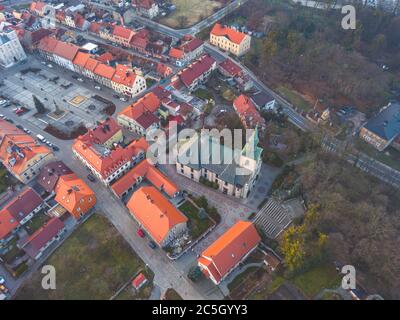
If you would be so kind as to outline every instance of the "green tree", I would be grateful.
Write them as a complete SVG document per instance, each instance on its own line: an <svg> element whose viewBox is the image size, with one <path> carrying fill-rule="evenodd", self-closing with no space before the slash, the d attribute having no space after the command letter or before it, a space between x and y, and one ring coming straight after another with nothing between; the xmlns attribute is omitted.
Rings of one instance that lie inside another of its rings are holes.
<svg viewBox="0 0 400 320"><path fill-rule="evenodd" d="M44 114L46 111L46 109L43 103L34 95L32 95L33 101L36 109L39 114Z"/></svg>

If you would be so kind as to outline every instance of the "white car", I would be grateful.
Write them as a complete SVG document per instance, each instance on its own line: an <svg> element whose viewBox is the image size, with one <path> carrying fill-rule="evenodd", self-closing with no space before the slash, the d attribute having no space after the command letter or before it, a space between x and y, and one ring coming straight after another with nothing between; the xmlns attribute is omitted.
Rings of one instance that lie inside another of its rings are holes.
<svg viewBox="0 0 400 320"><path fill-rule="evenodd" d="M77 81L82 82L83 82L85 81L81 78L77 78Z"/></svg>
<svg viewBox="0 0 400 320"><path fill-rule="evenodd" d="M124 97L120 97L120 101L121 101L125 102L128 101L128 99Z"/></svg>
<svg viewBox="0 0 400 320"><path fill-rule="evenodd" d="M4 276L1 276L0 274L0 285L5 284L5 280Z"/></svg>
<svg viewBox="0 0 400 320"><path fill-rule="evenodd" d="M50 68L53 68L52 64L50 64L46 65Z"/></svg>
<svg viewBox="0 0 400 320"><path fill-rule="evenodd" d="M98 86L93 87L98 90L101 90L101 88L102 87Z"/></svg>
<svg viewBox="0 0 400 320"><path fill-rule="evenodd" d="M2 118L3 120L4 116L3 114L2 114L0 114L0 118Z"/></svg>
<svg viewBox="0 0 400 320"><path fill-rule="evenodd" d="M32 133L31 132L29 129L25 128L23 128L23 131L28 134Z"/></svg>

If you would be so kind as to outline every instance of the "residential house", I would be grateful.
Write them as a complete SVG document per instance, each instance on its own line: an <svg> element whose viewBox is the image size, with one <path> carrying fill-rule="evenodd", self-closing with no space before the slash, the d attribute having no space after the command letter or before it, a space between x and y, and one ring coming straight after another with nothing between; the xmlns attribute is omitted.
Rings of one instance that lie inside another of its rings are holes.
<svg viewBox="0 0 400 320"><path fill-rule="evenodd" d="M77 53L78 53L79 47L73 44L60 41L58 41L56 46L55 47L53 52L54 60L55 63L63 67L72 71L75 71L73 61Z"/></svg>
<svg viewBox="0 0 400 320"><path fill-rule="evenodd" d="M128 209L132 215L139 224L154 241L161 247L166 247L172 241L184 234L187 230L187 224L188 218L183 214L162 195L162 193L152 186L143 186L134 192L127 204Z"/></svg>
<svg viewBox="0 0 400 320"><path fill-rule="evenodd" d="M38 44L37 48L39 55L43 57L46 61L47 60L54 62L55 58L53 54L54 50L58 43L57 39L53 37L47 36L40 40L39 44Z"/></svg>
<svg viewBox="0 0 400 320"><path fill-rule="evenodd" d="M33 180L39 173L41 167L54 159L53 153L45 146L36 142L30 135L26 134L5 120L0 119L0 160L4 166L4 167L20 181L25 184Z"/></svg>
<svg viewBox="0 0 400 320"><path fill-rule="evenodd" d="M59 204L76 219L80 218L87 213L95 206L96 202L96 197L93 191L85 184L83 180L79 179L73 172L72 174L61 176L58 181L55 190L56 195L55 200Z"/></svg>
<svg viewBox="0 0 400 320"><path fill-rule="evenodd" d="M382 109L377 115L372 118L362 127L360 131L359 136L368 143L374 146L377 150L381 151L385 150L388 146L392 146L398 150L400 150L400 103L391 103Z"/></svg>
<svg viewBox="0 0 400 320"><path fill-rule="evenodd" d="M248 75L244 72L240 66L235 63L229 58L228 58L218 64L218 69L220 73L226 77L232 78L235 82L238 87L241 91L246 91L250 90L253 86L253 82Z"/></svg>
<svg viewBox="0 0 400 320"><path fill-rule="evenodd" d="M104 121L98 122L94 128L89 128L87 133L80 137L83 140L87 140L92 141L97 144L103 145L105 147L109 149L113 148L115 144L119 144L124 140L123 134L121 128L113 117L107 117Z"/></svg>
<svg viewBox="0 0 400 320"><path fill-rule="evenodd" d="M100 63L100 62L93 57L89 57L86 61L86 62L82 71L83 71L83 75L91 79L95 79L95 70ZM80 68L77 69L80 70Z"/></svg>
<svg viewBox="0 0 400 320"><path fill-rule="evenodd" d="M9 242L14 238L15 234L15 233L18 229L19 225L18 221L5 209L1 209L0 212L0 254L4 249Z"/></svg>
<svg viewBox="0 0 400 320"><path fill-rule="evenodd" d="M103 184L108 185L119 178L134 165L144 159L148 146L147 141L143 138L134 141L124 148L120 146L117 146L112 149L109 149L98 143L89 136L82 136L76 139L72 147L74 155L86 166L90 169L95 176L98 177Z"/></svg>
<svg viewBox="0 0 400 320"><path fill-rule="evenodd" d="M132 5L135 9L138 14L146 17L152 19L156 17L159 13L159 8L157 3L153 0L132 0Z"/></svg>
<svg viewBox="0 0 400 320"><path fill-rule="evenodd" d="M94 80L103 85L112 88L112 80L115 73L115 68L111 66L101 63L99 64L98 64L94 70Z"/></svg>
<svg viewBox="0 0 400 320"><path fill-rule="evenodd" d="M257 109L252 101L248 96L242 94L233 101L233 106L239 117L243 125L247 129L253 129L257 127L262 130L266 130L266 124L265 120L259 113Z"/></svg>
<svg viewBox="0 0 400 320"><path fill-rule="evenodd" d="M117 25L113 27L113 29L111 37L111 41L112 41L119 44L124 47L129 47L133 36L134 36L135 32L132 30L128 28L121 26Z"/></svg>
<svg viewBox="0 0 400 320"><path fill-rule="evenodd" d="M34 215L40 211L43 207L43 201L41 197L30 187L26 187L8 203L4 207L3 209L8 211L16 221L17 221L19 225L23 225L27 222L34 217Z"/></svg>
<svg viewBox="0 0 400 320"><path fill-rule="evenodd" d="M220 284L231 272L237 268L239 264L247 258L252 251L256 249L261 240L261 239L254 225L250 222L240 220L231 227L205 250L203 251L198 260L198 265L208 279L209 278L216 285Z"/></svg>
<svg viewBox="0 0 400 320"><path fill-rule="evenodd" d="M190 35L185 35L181 40L180 46L171 48L169 52L169 57L171 61L180 67L184 66L204 53L204 42L201 40Z"/></svg>
<svg viewBox="0 0 400 320"><path fill-rule="evenodd" d="M263 110L275 110L275 109L277 105L275 98L263 91L259 91L251 96L251 99L254 104L258 110L262 111Z"/></svg>
<svg viewBox="0 0 400 320"><path fill-rule="evenodd" d="M36 2L32 2L30 5L29 10L34 13L38 15L39 16L44 16L46 7L48 5L44 2L38 1Z"/></svg>
<svg viewBox="0 0 400 320"><path fill-rule="evenodd" d="M185 141L183 141L177 151L178 156L176 164L177 172L195 181L206 180L215 184L222 193L240 198L247 198L254 187L258 177L261 168L262 160L261 156L263 149L257 146L259 144L257 127L243 149L236 149L226 144L221 144L219 138L209 135L203 135L199 137L195 135ZM197 149L198 152L192 151Z"/></svg>
<svg viewBox="0 0 400 320"><path fill-rule="evenodd" d="M210 56L207 53L178 73L178 77L185 87L191 92L195 90L199 85L205 83L208 79L214 69L215 70L217 65L215 59ZM172 82L176 80L177 79L172 79Z"/></svg>
<svg viewBox="0 0 400 320"><path fill-rule="evenodd" d="M144 135L150 130L159 127L160 123L159 118L155 114L159 108L161 103L157 96L152 92L150 92L135 102L124 109L118 114L117 119L118 123L122 126L130 130L139 134Z"/></svg>
<svg viewBox="0 0 400 320"><path fill-rule="evenodd" d="M224 26L219 23L216 23L210 33L210 42L211 44L231 53L237 56L241 56L247 52L250 48L251 41L251 37L247 34L240 32L226 26Z"/></svg>
<svg viewBox="0 0 400 320"><path fill-rule="evenodd" d="M49 163L42 167L36 181L46 192L50 194L54 194L54 191L58 181L61 176L68 175L74 173L61 161L55 161Z"/></svg>
<svg viewBox="0 0 400 320"><path fill-rule="evenodd" d="M112 78L111 85L115 91L125 95L134 97L135 96L146 90L146 81L140 72L136 72L131 68L125 65L117 64L115 70L115 72Z"/></svg>
<svg viewBox="0 0 400 320"><path fill-rule="evenodd" d="M53 243L59 239L62 234L66 231L64 223L57 217L53 217L47 222L38 230L31 235L23 239L18 242L18 247L21 249L29 256L33 259L38 260L43 254Z"/></svg>
<svg viewBox="0 0 400 320"><path fill-rule="evenodd" d="M85 66L88 61L89 58L91 57L89 53L78 51L73 61L74 68L75 72L79 73L80 74L84 74L85 72Z"/></svg>

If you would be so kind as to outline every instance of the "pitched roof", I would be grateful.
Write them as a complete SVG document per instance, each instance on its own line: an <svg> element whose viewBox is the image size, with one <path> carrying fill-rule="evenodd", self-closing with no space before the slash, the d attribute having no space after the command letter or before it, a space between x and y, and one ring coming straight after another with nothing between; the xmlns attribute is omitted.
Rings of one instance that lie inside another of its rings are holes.
<svg viewBox="0 0 400 320"><path fill-rule="evenodd" d="M126 163L143 151L147 151L148 146L146 141L141 139L134 141L125 148L118 146L112 150L105 149L103 152L97 151L93 142L83 140L80 138L76 139L73 145L73 150L77 152L104 178L106 178Z"/></svg>
<svg viewBox="0 0 400 320"><path fill-rule="evenodd" d="M400 103L393 103L384 109L377 115L369 120L364 127L370 131L374 133L385 140L389 141L395 137L400 135Z"/></svg>
<svg viewBox="0 0 400 320"><path fill-rule="evenodd" d="M147 160L144 160L137 165L111 186L111 188L117 196L121 197L121 195L129 189L136 182L139 177L147 179L151 183L159 190L165 192L168 196L173 197L179 190L177 186Z"/></svg>
<svg viewBox="0 0 400 320"><path fill-rule="evenodd" d="M17 220L5 209L1 209L3 210L0 210L0 240L3 239L10 234L17 228L19 224Z"/></svg>
<svg viewBox="0 0 400 320"><path fill-rule="evenodd" d="M151 186L146 186L138 189L132 196L127 204L127 206L131 213L147 231L158 244L161 244L168 235L172 228L178 224L187 222L188 218L175 208L158 190Z"/></svg>
<svg viewBox="0 0 400 320"><path fill-rule="evenodd" d="M95 74L104 78L112 80L110 79L112 79L116 69L108 65L101 63L99 64L98 64L94 71Z"/></svg>
<svg viewBox="0 0 400 320"><path fill-rule="evenodd" d="M237 44L240 44L246 36L246 34L225 26L223 26L219 23L216 23L210 33L216 36L223 36L227 38L231 41Z"/></svg>
<svg viewBox="0 0 400 320"><path fill-rule="evenodd" d="M53 53L57 55L70 61L74 61L73 60L79 50L79 47L73 44L60 41L58 41Z"/></svg>
<svg viewBox="0 0 400 320"><path fill-rule="evenodd" d="M172 94L171 91L168 90L161 86L157 86L151 91L159 98L157 99L162 100L164 98L170 98Z"/></svg>
<svg viewBox="0 0 400 320"><path fill-rule="evenodd" d="M20 241L19 244L24 251L30 256L34 258L39 254L42 248L62 230L65 226L63 222L59 218L53 217L38 230L27 238Z"/></svg>
<svg viewBox="0 0 400 320"><path fill-rule="evenodd" d="M115 36L129 40L131 39L131 38L134 34L134 32L130 29L120 26L114 26L113 33L114 37Z"/></svg>
<svg viewBox="0 0 400 320"><path fill-rule="evenodd" d="M47 192L51 193L55 188L58 181L59 177L65 175L73 173L62 161L56 161L47 164L40 169L40 172L36 180L39 185L44 188Z"/></svg>
<svg viewBox="0 0 400 320"><path fill-rule="evenodd" d="M96 198L94 193L85 183L85 182L77 177L73 172L72 174L61 176L59 180L55 189L56 193L55 200L61 205L69 212L73 215L78 218L79 214L85 214L88 210L94 206L96 202Z"/></svg>
<svg viewBox="0 0 400 320"><path fill-rule="evenodd" d="M85 66L87 62L90 57L90 54L83 52L78 52L73 61L74 64L82 67L86 67Z"/></svg>
<svg viewBox="0 0 400 320"><path fill-rule="evenodd" d="M239 116L245 124L246 127L254 127L258 125L259 125L263 126L265 123L265 119L260 115L251 99L242 93L241 95L234 100L233 104Z"/></svg>
<svg viewBox="0 0 400 320"><path fill-rule="evenodd" d="M113 117L109 117L102 122L98 122L96 126L93 128L88 129L87 133L79 137L83 141L92 143L103 144L105 143L119 132L121 131L121 128Z"/></svg>
<svg viewBox="0 0 400 320"><path fill-rule="evenodd" d="M261 91L251 96L251 100L259 107L261 108L265 106L268 103L274 100L275 100L271 95L263 91Z"/></svg>
<svg viewBox="0 0 400 320"><path fill-rule="evenodd" d="M31 213L31 212L44 202L39 195L31 188L27 187L10 201L4 208L19 222Z"/></svg>
<svg viewBox="0 0 400 320"><path fill-rule="evenodd" d="M40 155L44 157L52 152L49 149L43 145L37 143L33 138L3 119L0 119L0 160L8 170L18 175L27 169L28 165L32 159Z"/></svg>
<svg viewBox="0 0 400 320"><path fill-rule="evenodd" d="M176 48L171 48L169 52L169 56L176 59L181 59L184 55L184 51L180 49Z"/></svg>
<svg viewBox="0 0 400 320"><path fill-rule="evenodd" d="M94 71L99 63L100 63L99 61L91 57L89 57L85 65L85 69L89 71L94 72Z"/></svg>
<svg viewBox="0 0 400 320"><path fill-rule="evenodd" d="M58 43L58 40L52 37L47 36L40 40L40 41L38 45L38 49L46 52L53 53L55 48Z"/></svg>
<svg viewBox="0 0 400 320"><path fill-rule="evenodd" d="M197 38L193 37L193 38L181 45L180 47L185 53L194 51L195 50L204 44L205 43L201 40Z"/></svg>
<svg viewBox="0 0 400 320"><path fill-rule="evenodd" d="M139 289L142 286L147 282L147 280L143 273L140 273L132 282L132 284L135 289Z"/></svg>
<svg viewBox="0 0 400 320"><path fill-rule="evenodd" d="M124 115L135 120L136 120L143 115L147 113L153 113L157 111L161 104L160 100L153 92L149 92L141 98L132 104L128 106L119 113L120 115ZM150 119L154 119L153 117Z"/></svg>
<svg viewBox="0 0 400 320"><path fill-rule="evenodd" d="M199 262L201 263L205 262L208 266L212 266L210 271L218 282L222 278L236 265L241 261L243 257L259 244L261 240L254 225L250 222L244 221L239 221L229 229L207 248L201 255Z"/></svg>
<svg viewBox="0 0 400 320"><path fill-rule="evenodd" d="M131 87L135 84L136 74L133 70L133 69L125 65L119 64L116 65L115 73L112 79L113 82L124 85L124 86Z"/></svg>
<svg viewBox="0 0 400 320"><path fill-rule="evenodd" d="M180 73L180 79L187 87L191 86L192 83L203 74L207 72L211 69L215 62L216 62L214 58L213 58L207 54L206 54L194 62L186 68Z"/></svg>
<svg viewBox="0 0 400 320"><path fill-rule="evenodd" d="M231 60L232 59L227 58L219 64L219 68L221 68L222 69L233 77L238 76L242 71L242 69Z"/></svg>
<svg viewBox="0 0 400 320"><path fill-rule="evenodd" d="M102 54L101 55L96 57L97 60L104 63L108 63L113 60L114 60L114 56L109 52L106 52Z"/></svg>

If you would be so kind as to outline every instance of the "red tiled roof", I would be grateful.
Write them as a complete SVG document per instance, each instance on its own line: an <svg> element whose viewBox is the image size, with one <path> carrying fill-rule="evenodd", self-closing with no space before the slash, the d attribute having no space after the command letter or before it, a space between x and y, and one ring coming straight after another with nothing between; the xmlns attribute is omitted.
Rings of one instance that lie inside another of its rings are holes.
<svg viewBox="0 0 400 320"><path fill-rule="evenodd" d="M47 164L40 169L40 173L37 178L37 183L44 188L47 192L51 193L54 190L59 178L64 175L70 174L73 172L61 161L56 161Z"/></svg>
<svg viewBox="0 0 400 320"><path fill-rule="evenodd" d="M40 40L39 44L38 45L38 49L49 53L53 53L56 46L57 46L58 42L58 40L52 37L47 36Z"/></svg>
<svg viewBox="0 0 400 320"><path fill-rule="evenodd" d="M74 64L79 66L84 68L87 62L90 57L90 54L83 52L78 52L73 61Z"/></svg>
<svg viewBox="0 0 400 320"><path fill-rule="evenodd" d="M132 119L136 120L140 117L146 113L153 113L157 111L160 106L160 102L159 98L152 92L147 93L147 94L131 105L128 106L119 113L120 115L124 115Z"/></svg>
<svg viewBox="0 0 400 320"><path fill-rule="evenodd" d="M220 25L222 24L216 23L211 31L211 35L212 34L216 36L223 36L227 38L231 41L237 44L240 44L246 36L246 34L235 30L231 28Z"/></svg>
<svg viewBox="0 0 400 320"><path fill-rule="evenodd" d="M0 210L0 240L4 239L4 238L10 234L17 228L19 224L17 220L5 209L1 209L3 210Z"/></svg>
<svg viewBox="0 0 400 320"><path fill-rule="evenodd" d="M242 69L231 60L232 59L227 58L219 64L219 67L222 68L222 69L233 77L235 77L239 75L242 71Z"/></svg>
<svg viewBox="0 0 400 320"><path fill-rule="evenodd" d="M103 63L108 63L114 59L114 57L110 52L106 52L101 55L95 58L99 61Z"/></svg>
<svg viewBox="0 0 400 320"><path fill-rule="evenodd" d="M129 67L125 65L117 64L116 66L115 73L112 79L113 82L124 85L124 86L131 87L135 84L136 75L132 68Z"/></svg>
<svg viewBox="0 0 400 320"><path fill-rule="evenodd" d="M91 57L89 57L85 65L85 69L87 69L89 71L94 72L94 71L99 63L100 63L99 61Z"/></svg>
<svg viewBox="0 0 400 320"><path fill-rule="evenodd" d="M4 208L19 222L31 213L31 212L44 202L38 194L32 189L32 188L28 187L20 193L9 202Z"/></svg>
<svg viewBox="0 0 400 320"><path fill-rule="evenodd" d="M130 44L134 47L144 49L146 48L148 43L148 40L145 35L144 37L139 34L137 34L133 36L130 42Z"/></svg>
<svg viewBox="0 0 400 320"><path fill-rule="evenodd" d="M112 79L115 72L115 69L112 67L108 65L101 63L95 68L94 73L97 75L107 79Z"/></svg>
<svg viewBox="0 0 400 320"><path fill-rule="evenodd" d="M265 124L265 120L259 113L254 104L250 98L243 94L242 94L234 100L233 105L235 109L239 116L246 125L248 127L254 127L257 125L263 126Z"/></svg>
<svg viewBox="0 0 400 320"><path fill-rule="evenodd" d="M175 48L171 48L171 50L169 52L169 56L176 59L181 59L184 55L184 51L180 49Z"/></svg>
<svg viewBox="0 0 400 320"><path fill-rule="evenodd" d="M26 239L25 239L20 242L20 245L26 253L30 256L34 258L40 253L41 249L61 231L65 226L63 222L58 218L54 217L51 219L38 230Z"/></svg>
<svg viewBox="0 0 400 320"><path fill-rule="evenodd" d="M88 30L93 33L99 33L99 31L102 26L102 24L97 22L92 22L90 25Z"/></svg>
<svg viewBox="0 0 400 320"><path fill-rule="evenodd" d="M143 273L140 273L132 282L132 284L135 289L139 289L140 287L144 285L145 282L147 282L147 280Z"/></svg>
<svg viewBox="0 0 400 320"><path fill-rule="evenodd" d="M195 50L204 44L205 43L201 40L197 38L194 38L189 41L183 44L180 48L184 50L184 52L191 52Z"/></svg>
<svg viewBox="0 0 400 320"><path fill-rule="evenodd" d="M121 26L114 26L113 33L114 37L115 36L129 40L130 40L134 33L132 30Z"/></svg>
<svg viewBox="0 0 400 320"><path fill-rule="evenodd" d="M73 44L60 41L59 40L55 48L54 49L54 54L55 54L70 61L73 61L79 49L79 47Z"/></svg>
<svg viewBox="0 0 400 320"><path fill-rule="evenodd" d="M250 222L244 221L238 221L203 252L199 260L199 263L204 264L208 267L210 271L215 277L218 282L222 278L235 266L243 259L243 257L256 247L261 240L254 225Z"/></svg>
<svg viewBox="0 0 400 320"><path fill-rule="evenodd" d="M163 87L161 86L157 86L151 91L159 98L157 99L162 100L164 98L170 98L171 96L171 92Z"/></svg>
<svg viewBox="0 0 400 320"><path fill-rule="evenodd" d="M105 120L99 123L92 129L88 129L87 133L80 137L81 140L88 142L100 144L104 144L116 134L121 131L121 129L117 122L111 116Z"/></svg>
<svg viewBox="0 0 400 320"><path fill-rule="evenodd" d="M164 191L169 197L173 197L179 190L177 186L147 160L144 160L137 165L111 186L111 188L118 197L121 197L123 193L127 191L137 180L140 177L145 178L153 185L159 190Z"/></svg>
<svg viewBox="0 0 400 320"><path fill-rule="evenodd" d="M188 218L179 211L155 188L151 186L146 186L138 189L131 197L127 204L128 209L135 218L146 230L157 243L161 245L163 241L168 235L171 230L177 225L188 221Z"/></svg>
<svg viewBox="0 0 400 320"><path fill-rule="evenodd" d="M216 62L215 59L208 55L204 55L199 59L197 60L182 71L180 75L180 79L183 83L185 85L188 87L198 78L203 74L210 70L215 62Z"/></svg>

